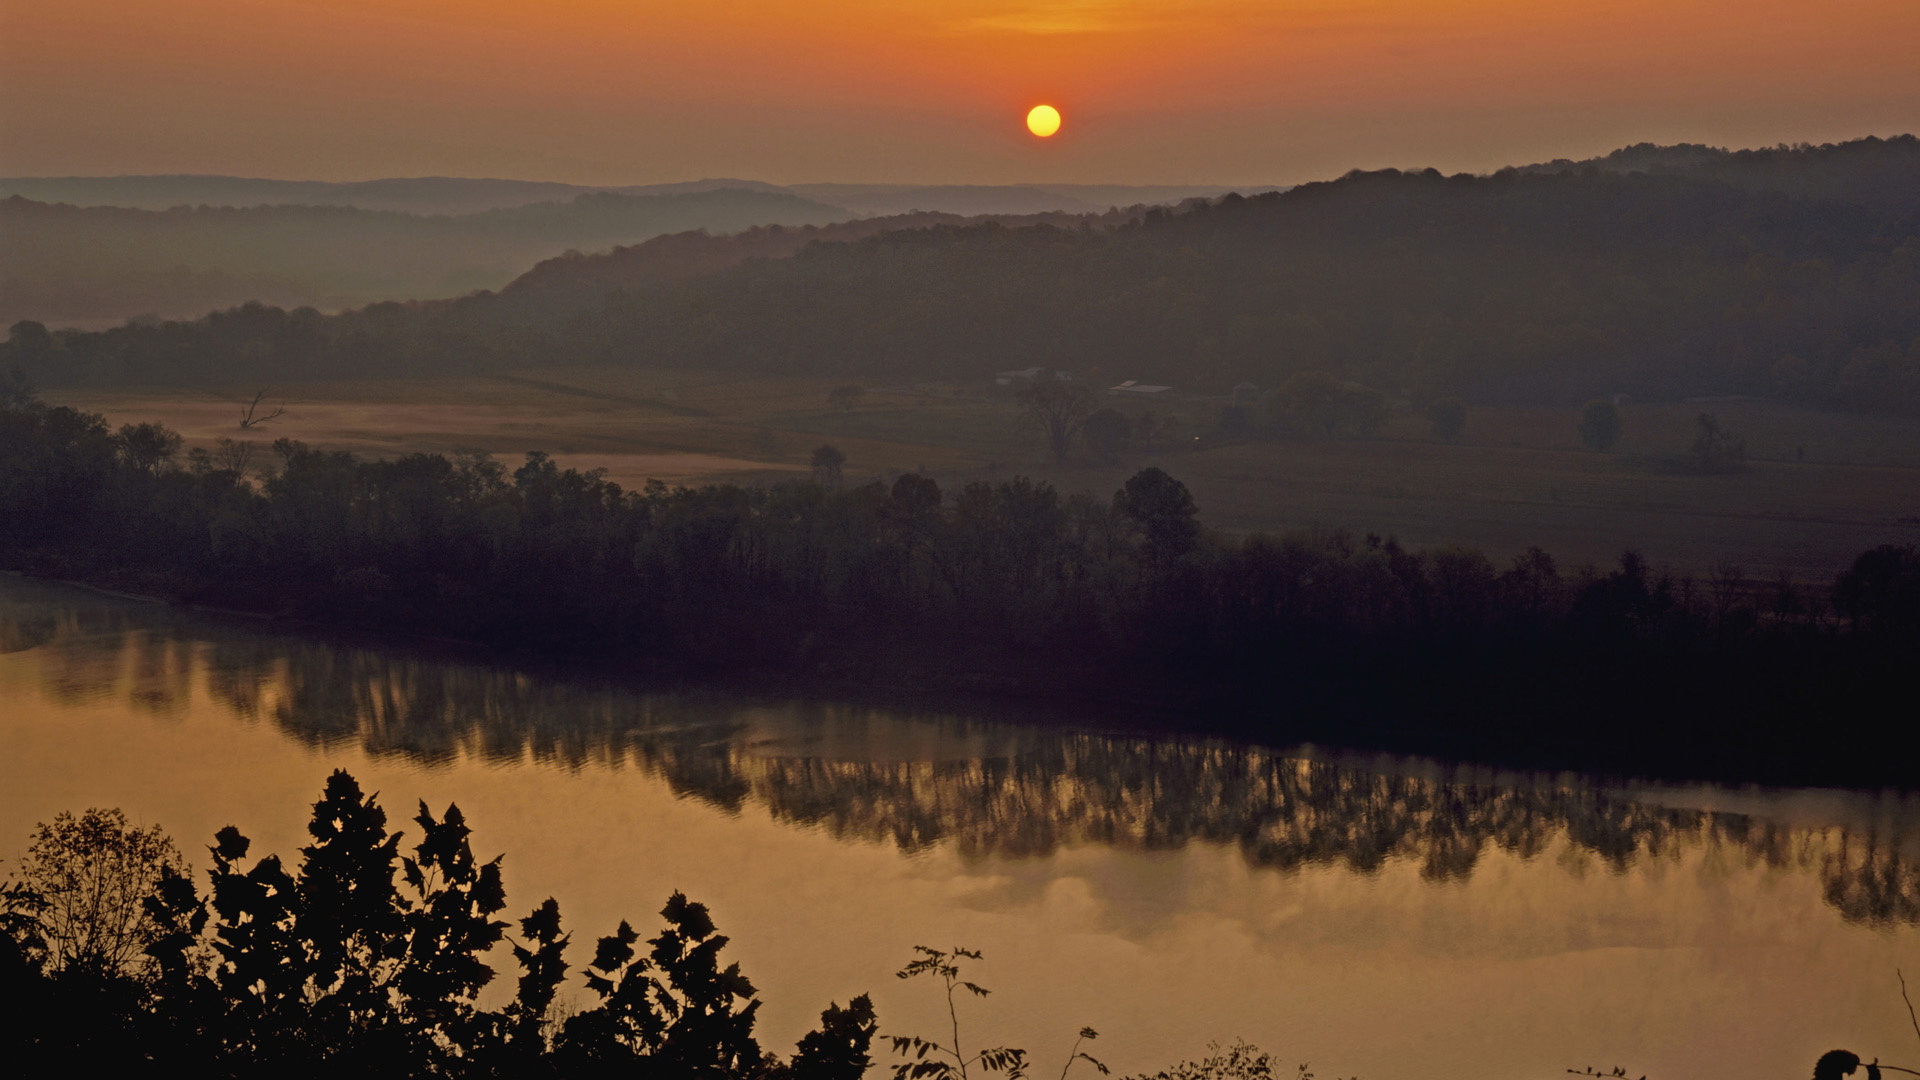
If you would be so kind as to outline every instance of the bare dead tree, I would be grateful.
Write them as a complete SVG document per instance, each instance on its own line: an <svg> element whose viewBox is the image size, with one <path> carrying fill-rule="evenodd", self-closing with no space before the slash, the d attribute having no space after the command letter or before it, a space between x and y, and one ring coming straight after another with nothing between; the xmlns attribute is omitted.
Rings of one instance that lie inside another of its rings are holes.
<svg viewBox="0 0 1920 1080"><path fill-rule="evenodd" d="M246 430L265 424L282 416L286 411L283 403L268 414L256 417L256 412L266 393L264 389L256 393L246 409L239 424L239 429Z"/></svg>

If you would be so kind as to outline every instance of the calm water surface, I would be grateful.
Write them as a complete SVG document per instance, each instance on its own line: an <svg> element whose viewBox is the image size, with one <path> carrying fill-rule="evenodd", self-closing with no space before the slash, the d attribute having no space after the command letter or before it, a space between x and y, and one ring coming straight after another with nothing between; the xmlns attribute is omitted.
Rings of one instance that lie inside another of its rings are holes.
<svg viewBox="0 0 1920 1080"><path fill-rule="evenodd" d="M117 805L199 855L217 828L235 823L265 852L293 853L326 773L346 767L402 822L420 799L464 808L481 854L505 853L511 915L554 895L576 940L575 962L624 916L650 935L663 898L676 888L708 904L763 998L761 1041L785 1051L828 1001L872 991L886 1032L941 1032L944 1016L930 986L893 979L915 943L983 949L974 977L995 994L965 1007L963 1036L1028 1047L1047 1076L1083 1024L1103 1033L1094 1050L1118 1071L1153 1070L1241 1036L1329 1078L1548 1078L1591 1065L1655 1078L1806 1076L1819 1052L1838 1046L1920 1068L1895 969L1920 991L1920 800L1911 795L1601 786L1577 777L1512 776L1469 767L1349 762L1201 740L1014 728L981 716L903 715L827 704L641 692L279 631L0 576L0 857L19 853L33 825L64 809Z"/></svg>

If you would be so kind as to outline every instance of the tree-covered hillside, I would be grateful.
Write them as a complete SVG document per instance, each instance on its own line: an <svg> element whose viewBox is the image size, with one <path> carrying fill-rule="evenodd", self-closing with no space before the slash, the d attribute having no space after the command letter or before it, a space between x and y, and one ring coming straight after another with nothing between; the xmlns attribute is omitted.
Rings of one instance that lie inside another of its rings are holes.
<svg viewBox="0 0 1920 1080"><path fill-rule="evenodd" d="M1523 168L1517 171L1547 173L1594 169L1611 172L1687 175L1754 189L1829 200L1863 203L1910 212L1920 208L1920 187L1914 180L1920 168L1920 141L1909 135L1886 140L1870 137L1838 144L1782 146L1731 151L1694 144L1663 146L1645 143L1622 148L1605 156L1578 162L1563 159Z"/></svg>
<svg viewBox="0 0 1920 1080"><path fill-rule="evenodd" d="M1481 177L1380 171L1261 196L1078 221L1074 226L945 225L807 245L793 257L749 259L704 273L638 278L614 255L571 265L565 302L527 303L513 291L446 304L378 307L328 320L256 310L94 335L16 335L4 358L43 383L309 377L376 371L447 371L554 362L624 363L963 381L1033 364L1212 393L1316 371L1408 396L1571 403L1614 392L1653 398L1733 392L1874 409L1920 408L1920 204L1875 196L1816 198L1690 174L1621 173L1594 168ZM1900 174L1920 193L1920 144L1909 138L1782 152L1762 163L1769 178L1802 172L1809 190L1840 191L1832 177L1857 168L1864 190L1885 194Z"/></svg>

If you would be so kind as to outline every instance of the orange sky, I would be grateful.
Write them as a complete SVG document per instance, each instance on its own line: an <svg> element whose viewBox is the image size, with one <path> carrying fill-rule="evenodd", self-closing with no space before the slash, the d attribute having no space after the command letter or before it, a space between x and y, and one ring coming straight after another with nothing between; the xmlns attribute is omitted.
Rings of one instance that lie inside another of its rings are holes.
<svg viewBox="0 0 1920 1080"><path fill-rule="evenodd" d="M1637 141L1756 145L1920 130L1920 0L1586 0L678 0L0 0L0 175L190 172L333 179L404 175L489 175L619 184L730 175L776 181L1285 183L1386 164L1477 170L1556 156L1585 156ZM1023 134L1024 111L1041 99L1061 106L1067 127L1044 143Z"/></svg>

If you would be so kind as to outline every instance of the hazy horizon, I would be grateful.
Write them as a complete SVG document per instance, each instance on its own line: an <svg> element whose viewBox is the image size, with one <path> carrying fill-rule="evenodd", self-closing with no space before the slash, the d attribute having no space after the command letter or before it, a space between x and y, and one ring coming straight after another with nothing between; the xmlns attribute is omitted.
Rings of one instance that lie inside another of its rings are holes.
<svg viewBox="0 0 1920 1080"><path fill-rule="evenodd" d="M904 9L875 0L832 0L800 9L766 0L728 0L691 7L568 0L535 8L506 2L190 0L160 8L117 0L75 0L58 6L11 5L0 50L0 172L16 176L223 175L339 181L377 176L535 176L588 185L657 183L695 176L752 177L775 183L1111 184L1200 185L1290 184L1362 168L1431 166L1451 173L1592 154L1638 142L1750 146L1829 141L1920 127L1920 70L1908 53L1920 34L1920 8L1893 0L1856 0L1824 7L1698 0L1579 9L1496 0L1307 2L1281 10L1247 0L1012 0L988 4L941 0ZM1067 118L1059 136L1035 140L1020 127L1026 108L1040 100L1058 105Z"/></svg>
<svg viewBox="0 0 1920 1080"><path fill-rule="evenodd" d="M1738 144L1683 138L1666 139L1634 138L1554 153L1497 160L1481 166L1452 168L1424 160L1385 160L1329 167L1327 171L1281 178L1168 180L1123 178L975 180L805 177L779 180L753 175L691 174L661 179L572 180L557 175L453 173L321 175L212 172L208 171L59 173L15 171L0 150L0 181L202 180L343 185L428 181L492 182L602 189L665 189L693 185L760 185L789 189L830 187L873 188L968 187L1058 189L1089 188L1187 188L1250 189L1282 188L1337 178L1355 170L1397 169L1412 172L1433 168L1450 175L1460 173L1487 175L1509 167L1524 167L1564 160L1578 161L1600 158L1627 147L1650 144L1663 147L1693 145L1731 152L1771 149L1782 146L1832 144L1871 138L1890 139L1920 132L1920 118L1907 128L1841 132L1826 138L1762 140Z"/></svg>
<svg viewBox="0 0 1920 1080"><path fill-rule="evenodd" d="M1020 180L986 182L808 179L777 181L748 176L702 175L655 181L622 181L587 183L542 176L515 175L387 174L329 178L299 175L270 176L210 172L29 174L6 172L0 165L0 181L131 180L156 180L163 179L252 181L341 185L427 181L490 182L542 185L550 184L592 189L653 188L668 189L690 185L762 185L780 188L807 188L830 187L867 188L973 187L1062 189L1081 188L1204 188L1239 189L1281 187L1321 178L1284 183L1263 180L1167 182L1104 180L1068 181ZM1419 169L1427 166L1406 165L1393 167Z"/></svg>
<svg viewBox="0 0 1920 1080"><path fill-rule="evenodd" d="M332 176L243 174L212 172L34 173L12 172L0 163L0 181L203 180L340 185L442 181L553 185L597 189L669 189L698 186L757 185L789 189L826 188L922 188L957 187L1060 189L1138 188L1143 189L1213 188L1230 189L1281 188L1336 178L1354 170L1395 169L1418 172L1433 167L1444 173L1490 174L1504 168L1603 158L1617 151L1639 145L1666 147L1689 145L1730 152L1772 149L1783 146L1832 144L1874 138L1885 140L1920 133L1919 121L1909 129L1858 131L1822 139L1759 141L1738 145L1690 139L1635 139L1546 156L1499 161L1481 168L1448 169L1436 164L1411 161L1352 165L1326 173L1285 179L1189 180L1082 179L1078 180L1013 179L990 181L807 178L778 180L746 175L694 174L661 180L620 180L589 182L537 175L377 174Z"/></svg>

